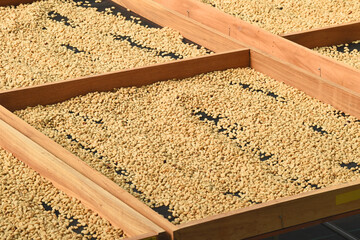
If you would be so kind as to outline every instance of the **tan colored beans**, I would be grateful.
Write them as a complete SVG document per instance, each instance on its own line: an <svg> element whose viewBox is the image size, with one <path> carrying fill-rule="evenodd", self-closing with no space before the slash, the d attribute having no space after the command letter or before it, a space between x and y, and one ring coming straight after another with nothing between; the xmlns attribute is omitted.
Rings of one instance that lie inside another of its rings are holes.
<svg viewBox="0 0 360 240"><path fill-rule="evenodd" d="M99 239L119 239L124 237L123 232L115 229L106 221L93 212L86 208L77 200L68 196L54 187L53 185L23 163L4 150L0 148L0 194L1 198L0 207L0 235L1 239L89 239L92 237ZM84 236L73 231L80 230ZM82 232L80 228L84 228Z"/></svg>
<svg viewBox="0 0 360 240"><path fill-rule="evenodd" d="M360 20L360 1L356 0L319 0L315 1L303 0L270 0L259 0L255 1L241 0L200 0L203 2L211 5L227 13L235 16L245 21L249 22L267 30L275 34L279 34L295 32L333 25L352 22Z"/></svg>
<svg viewBox="0 0 360 240"><path fill-rule="evenodd" d="M138 88L121 88L114 92L92 93L50 106L39 106L16 112L22 118L72 152L122 187L152 207L168 206L174 217L173 223L181 223L271 200L343 182L349 182L359 178L360 136L360 122L354 118L343 115L332 107L309 97L303 93L250 69L231 69L196 76L179 81L172 80ZM351 171L345 166L354 167Z"/></svg>
<svg viewBox="0 0 360 240"><path fill-rule="evenodd" d="M335 60L340 61L349 65L355 68L360 69L360 55L359 50L355 49L351 50L348 48L349 44L340 44L342 45L326 47L316 48L314 50L322 54L335 59ZM351 44L359 44L360 40L356 41L355 41ZM342 47L344 51L338 51L338 49L342 49Z"/></svg>
<svg viewBox="0 0 360 240"><path fill-rule="evenodd" d="M99 12L94 8L82 8L72 1L60 0L45 0L15 7L0 7L0 90L9 89L74 78L82 76L114 71L170 61L179 56L184 58L197 56L206 54L206 50L192 45L183 43L183 37L177 32L168 28L157 29L139 25L138 19L126 20L124 16L109 14L114 9L109 9L107 13ZM55 19L62 20L61 22L53 20Z"/></svg>

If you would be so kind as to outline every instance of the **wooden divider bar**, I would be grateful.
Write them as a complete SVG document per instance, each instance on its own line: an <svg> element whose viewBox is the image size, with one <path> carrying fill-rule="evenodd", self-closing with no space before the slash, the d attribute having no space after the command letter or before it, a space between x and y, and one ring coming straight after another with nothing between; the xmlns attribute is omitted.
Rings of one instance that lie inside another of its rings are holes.
<svg viewBox="0 0 360 240"><path fill-rule="evenodd" d="M314 221L308 222L290 227L263 234L248 238L246 239L249 240L258 240L275 236L285 233L309 227L320 224L326 222L333 221L339 219L344 218L355 215L360 214L360 209L356 210L331 216L324 218L319 219Z"/></svg>
<svg viewBox="0 0 360 240"><path fill-rule="evenodd" d="M310 30L293 33L283 34L281 36L291 41L306 47L311 48L336 45L340 44L349 43L360 39L360 21L357 22L349 23Z"/></svg>
<svg viewBox="0 0 360 240"><path fill-rule="evenodd" d="M151 221L137 212L120 200L77 171L49 152L44 148L27 137L7 123L1 117L0 122L0 145L41 175L52 182L55 186L69 195L78 199L84 204L102 217L106 219L114 226L120 228L129 236L135 236L152 232L159 234L165 231Z"/></svg>
<svg viewBox="0 0 360 240"><path fill-rule="evenodd" d="M149 234L145 234L134 237L123 239L126 240L158 240L158 239L160 240L157 235L158 234L151 233L147 233Z"/></svg>
<svg viewBox="0 0 360 240"><path fill-rule="evenodd" d="M274 58L266 54L262 54L251 50L251 67L256 70L265 74L277 80L285 83L306 93L306 94L332 106L342 111L360 119L360 93L351 90L325 79L323 79L300 68Z"/></svg>
<svg viewBox="0 0 360 240"><path fill-rule="evenodd" d="M6 6L13 5L15 6L20 4L24 4L31 3L35 1L39 1L37 0L0 0L0 6Z"/></svg>
<svg viewBox="0 0 360 240"><path fill-rule="evenodd" d="M70 80L57 82L35 86L5 91L0 92L0 105L2 105L11 111L41 104L44 105L60 102L76 96L96 91L109 91L115 88L135 86L140 86L174 78L180 79L193 76L197 74L218 70L224 70L229 68L244 67L250 67L249 50L244 50L227 52L183 60L132 69L86 77Z"/></svg>
<svg viewBox="0 0 360 240"><path fill-rule="evenodd" d="M179 229L174 232L174 236L176 240L190 239L195 240L200 240L204 239L211 240L217 240L242 239L277 230L323 218L359 209L360 197L355 193L360 190L360 180L352 183L329 187L320 190L316 190L291 197L287 197L256 205L207 218L183 224ZM344 195L353 195L354 198L349 197L350 201L342 204L337 204L337 198Z"/></svg>
<svg viewBox="0 0 360 240"><path fill-rule="evenodd" d="M254 50L263 52L286 62L292 64L321 77L360 93L360 70L355 69L316 52L285 39L235 17L227 14L215 8L196 0L153 0L174 11L176 11L191 19L195 20L218 31L228 35L237 40L245 46ZM166 19L162 22L158 21L158 25L166 25ZM191 36L187 37L191 40Z"/></svg>

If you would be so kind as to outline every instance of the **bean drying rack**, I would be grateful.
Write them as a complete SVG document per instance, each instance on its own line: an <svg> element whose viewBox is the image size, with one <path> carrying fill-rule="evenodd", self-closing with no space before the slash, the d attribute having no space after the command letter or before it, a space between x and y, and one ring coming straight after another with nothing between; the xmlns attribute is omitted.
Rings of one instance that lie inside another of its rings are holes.
<svg viewBox="0 0 360 240"><path fill-rule="evenodd" d="M360 22L278 36L222 12L195 0L113 0L113 2L130 10L161 26L167 26L179 31L184 37L215 52L207 56L92 76L0 92L0 146L6 149L50 181L61 190L78 199L85 205L123 230L130 239L232 239L257 238L275 235L280 233L350 215L360 213L360 180L353 182L325 188L248 207L184 224L174 225L100 173L91 168L78 158L10 112L31 106L57 103L76 96L96 91L109 91L119 87L140 86L169 79L190 77L202 73L240 67L250 67L273 78L303 91L309 95L331 105L344 112L360 119L360 71L321 55L307 48L319 47L351 42L360 39ZM32 2L34 0L1 0L0 5L13 5Z"/></svg>

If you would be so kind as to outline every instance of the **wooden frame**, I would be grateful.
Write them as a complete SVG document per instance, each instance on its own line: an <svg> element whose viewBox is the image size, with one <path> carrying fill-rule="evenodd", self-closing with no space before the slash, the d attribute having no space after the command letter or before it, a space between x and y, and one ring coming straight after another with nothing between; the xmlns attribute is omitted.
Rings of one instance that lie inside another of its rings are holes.
<svg viewBox="0 0 360 240"><path fill-rule="evenodd" d="M117 87L139 86L173 78L183 78L206 72L237 67L251 67L276 79L297 88L314 97L360 119L360 72L307 49L278 36L272 34L192 0L155 0L158 4L150 0L113 0L118 3L162 26L169 26L178 30L187 38L217 52L233 51L185 60L71 80L0 92L0 130L5 134L0 135L0 145L6 149L47 178L56 186L70 195L78 198L87 206L100 214L114 225L123 229L133 239L239 239L259 236L267 233L296 227L300 225L318 222L348 214L357 213L360 208L360 181L340 185L260 204L181 225L175 226L104 176L91 168L72 154L30 126L10 112L11 111L39 104L51 104L94 91L107 91ZM336 37L340 31L360 28L360 22L283 36L312 48L308 42L309 36L335 36L330 44L356 40L359 36ZM76 184L88 190L88 194L82 194ZM329 41L321 40L315 45L329 45ZM338 76L343 75L348 77L349 82L342 81ZM230 37L226 35L226 26L230 25ZM114 217L114 212L122 214L123 218ZM313 71L321 63L320 71ZM333 69L335 73L329 73L328 69ZM294 59L293 53L299 54ZM64 178L59 173L70 177ZM59 87L64 91L56 91ZM57 166L56 170L50 166Z"/></svg>
<svg viewBox="0 0 360 240"><path fill-rule="evenodd" d="M24 148L28 143L30 147L36 144L44 149L37 151L36 157L45 151L64 162L63 170L67 172L69 168L81 174L98 186L98 191L92 194L104 195L104 190L110 194L108 198L115 197L140 214L165 230L175 239L195 239L203 239L205 232L214 239L236 239L248 237L324 218L358 209L359 199L336 206L336 197L344 193L360 189L360 182L319 190L258 205L177 226L173 225L106 178L89 167L79 159L8 111L4 108L0 108L0 118L4 123L0 122L0 129L5 132L9 132L0 137L0 145L7 149L20 159L52 181L56 186L79 199L92 209L111 221L114 225L126 229L132 227L145 220L140 218L132 224L115 221L107 216L103 209L99 209L88 203L87 196L75 195L78 191L68 184L74 183L73 176L64 179L60 178L53 179L53 175L48 173L56 170L49 167L45 170L36 166L33 159L27 160L29 153L29 148ZM274 68L278 69L278 78L286 80L287 70L293 73L292 84L296 85L310 79L312 85L304 84L304 88L313 89L329 87L325 92L337 91L331 95L340 96L350 96L360 107L360 95L352 92L319 77L307 73L303 70L279 61L263 54L246 50L237 50L232 52L216 54L208 56L128 70L96 76L53 83L7 91L0 93L0 104L7 108L14 110L40 104L49 104L65 100L72 97L94 91L105 91L120 87L139 86L167 79L188 77L192 75L211 71L237 67L247 67L251 65L255 70L268 73ZM307 208L311 210L314 206L318 209L317 215L313 213L291 216L300 206L303 210ZM22 134L31 144L24 141L20 144L14 144L18 140L12 136L15 130ZM101 198L97 198L98 203L105 206L108 202ZM337 100L340 104L347 105L341 102L346 98L341 97ZM166 237L164 233L157 232L159 238ZM245 230L235 226L248 226ZM59 88L67 91L52 91ZM249 219L253 219L250 224L245 224ZM41 159L43 163L49 160L45 158ZM225 235L222 230L229 230ZM268 226L260 229L257 226ZM312 87L318 83L320 87ZM5 127L5 123L13 127ZM279 223L279 216L283 218ZM252 230L250 226L256 227ZM51 156L49 161L53 161ZM264 218L259 218L260 214Z"/></svg>

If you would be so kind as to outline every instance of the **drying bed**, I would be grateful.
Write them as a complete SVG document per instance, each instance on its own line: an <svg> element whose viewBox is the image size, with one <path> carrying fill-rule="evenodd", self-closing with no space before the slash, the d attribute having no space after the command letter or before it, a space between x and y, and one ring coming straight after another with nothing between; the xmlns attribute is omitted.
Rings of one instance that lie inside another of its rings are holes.
<svg viewBox="0 0 360 240"><path fill-rule="evenodd" d="M1 168L0 167L2 201L0 211L0 236L4 239L19 239L23 238L42 239L55 239L60 237L63 239L119 239L123 237L123 231L115 229L105 220L93 212L86 208L77 200L69 197L64 193L56 188L49 182L9 153L0 148Z"/></svg>
<svg viewBox="0 0 360 240"><path fill-rule="evenodd" d="M359 156L358 148L360 131L359 120L349 117L330 106L319 102L288 86L250 69L229 69L195 76L187 79L167 81L138 88L122 88L112 92L92 93L53 105L32 107L14 113L83 160L90 166L106 176L175 223L183 223L275 199L358 179ZM167 207L169 212L160 212Z"/></svg>
<svg viewBox="0 0 360 240"><path fill-rule="evenodd" d="M198 0L204 3L208 4L228 14L258 26L275 34L282 34L296 32L334 25L358 21L360 17L360 12L357 10L360 9L360 3L356 0L345 1L339 0L331 1L327 0L321 1L308 1L304 0L298 1L283 1L279 0L275 1L269 1L263 0L250 2L245 0L235 1L213 0Z"/></svg>
<svg viewBox="0 0 360 240"><path fill-rule="evenodd" d="M15 7L4 7L0 9L0 20L1 24L0 35L1 40L0 47L0 64L1 68L0 75L0 89L10 89L85 76L148 65L179 59L203 55L207 53L206 49L187 42L178 32L169 28L163 28L143 18L114 3L108 2L94 2L86 4L81 1L48 0Z"/></svg>
<svg viewBox="0 0 360 240"><path fill-rule="evenodd" d="M328 185L355 180L357 175L357 162L344 159L330 163L329 160L337 150L344 150L336 139L342 136L337 134L335 125L342 126L345 122L352 131L358 124L357 120L320 103L315 101L316 107L311 111L319 110L319 116L325 115L332 120L331 124L323 118L308 118L305 110L303 122L297 122L300 131L317 143L321 139L332 146L320 161L324 165L316 169L331 174L323 179L314 177L314 163L310 161L306 165L294 164L295 173L288 172L287 165L292 163L285 155L294 153L285 147L289 142L279 141L284 153L256 140L256 136L263 133L271 135L261 123L259 126L259 115L264 123L272 119L263 110L242 120L238 116L246 116L238 109L233 113L225 107L238 105L237 98L228 97L232 92L245 98L240 98L251 110L253 100L261 105L274 106L267 109L274 114L292 115L281 108L287 105L293 107L287 110L297 117L299 106L293 105L291 98L296 98L296 91L249 69L233 69L208 75L204 74L196 80L172 81L169 88L163 83L140 88L120 89L116 92L90 94L91 98L81 97L74 98L77 107L62 103L58 113L51 116L50 111L39 111L40 122L31 117L35 127L47 126L44 132L61 143L106 176L94 177L80 159L64 153L61 147L3 109L1 115L4 122L11 125L32 141L41 145L97 184L118 197L134 208L140 204L138 200L130 198L124 193L116 195L121 189L118 185L109 187L112 179L154 208L143 207L136 209L170 233L176 239L185 239L191 236L200 237L204 232L191 229L212 227L218 236L218 229L226 228L230 231L240 224L247 230L238 232L238 236L250 236L255 233L260 234L277 226L290 226L292 221L302 221L289 214L309 200L311 208L318 204L316 199L329 194L319 207L320 216L324 217L342 213L343 208L354 210L356 200L335 205L332 199L357 187L352 182L348 188ZM39 104L44 105L65 100L88 92L111 90L115 88L148 85L161 80L180 79L212 71L251 66L261 71L265 70L276 61L256 53L243 50L148 67L74 80L3 92L0 98L2 104L13 110ZM170 186L182 179L192 187L196 184L197 164L202 164L199 168L211 168L215 175L209 175L207 171L197 173L200 179L209 176L209 181L197 183L204 189L198 194L186 194L187 184L180 184L181 192L173 192ZM258 214L254 209L263 211L267 208L271 216L256 220L268 224L268 228L250 230L245 216L251 214L251 219ZM241 182L217 186L215 178L224 178L223 184L234 176L254 184L250 186L238 186ZM213 205L202 209L189 207L187 200L194 202L206 196ZM129 104L114 110L108 116L95 110L108 106L116 106L116 99ZM290 206L292 210L283 212L287 215L280 221L274 221L272 214L278 214L274 209ZM252 159L246 164L219 158L218 151L224 151L229 158ZM169 220L181 224L176 227L152 210L167 210ZM265 171L250 180L246 170L257 168ZM297 92L304 108L310 107L306 99L314 101L302 93ZM276 194L266 196L254 189L277 189ZM304 80L304 72L293 72L292 81ZM9 145L2 141L11 150L20 154L23 150L15 145ZM213 153L214 164L207 166L207 152ZM111 214L91 206L101 213L114 224ZM180 119L174 119L167 109L168 104ZM305 157L315 156L323 151L314 147L314 151ZM181 153L182 146L188 142L187 151L195 155ZM172 85L187 83L180 92ZM328 91L339 94L349 94L337 88ZM302 214L300 218L313 219L313 213ZM166 179L166 172L173 172L177 178ZM125 218L116 218L118 226L123 226ZM240 171L230 172L222 172L230 166ZM321 82L321 78L305 75L311 80ZM219 106L211 105L210 98L220 102ZM193 178L187 175L187 166L193 171ZM202 145L198 137L208 139L207 143ZM289 194L283 191L290 191L290 195L303 192L292 197L281 197ZM314 192L309 190L323 187L323 192ZM199 156L198 150L206 149L209 144L209 149ZM277 63L282 71L289 66ZM124 119L123 110L133 120ZM249 81L246 75L253 75L255 81ZM207 216L229 210L233 211L208 217ZM161 135L163 125L168 134ZM158 151L155 147L159 145L166 148ZM234 210L229 201L235 206L244 208ZM64 122L63 127L57 128L58 122ZM163 180L170 183L158 187ZM200 157L199 162L193 161L192 157ZM287 127L281 134L289 135ZM140 128L141 124L146 125L143 133ZM17 112L23 117L26 110ZM147 94L153 97L147 98L139 97ZM224 94L225 102L217 94ZM245 101L250 96L258 99ZM12 139L12 133L3 137ZM111 135L124 137L117 140ZM174 204L178 196L183 198ZM214 196L207 193L215 190ZM86 203L81 193L79 198ZM181 116L188 121L182 123ZM170 134L172 130L177 131L175 135ZM147 110L156 115L146 114ZM143 109L138 109L137 101ZM50 116L42 119L42 114ZM153 157L158 161L148 161ZM86 110L78 112L83 106ZM201 85L201 78L206 82ZM154 129L158 134L151 134ZM187 137L185 142L180 137ZM194 136L195 142L189 136ZM349 148L355 147L350 143Z"/></svg>
<svg viewBox="0 0 360 240"><path fill-rule="evenodd" d="M229 16L198 1L188 0L180 1L116 0L124 9L131 10L147 18L158 25L171 27L179 31L181 35L213 51L218 52L247 47L251 50L241 50L192 59L77 79L6 91L0 92L0 104L12 111L38 105L56 104L78 96L97 91L104 92L123 87L138 87L170 79L181 79L209 72L228 69L250 67L298 89L345 112L338 111L329 106L324 114L334 121L330 124L321 118L314 119L301 125L299 129L309 132L313 139L330 141L341 138L331 124L345 124L346 129L356 129L358 121L346 113L359 117L360 97L358 93L359 71L317 54L310 50ZM142 198L152 209L129 194L108 178L88 166L81 160L30 126L1 106L0 111L0 128L4 134L0 136L2 145L20 159L47 178L56 186L68 194L77 198L88 207L106 219L114 226L123 229L126 235L138 239L152 238L195 239L235 239L249 237L295 226L313 221L322 221L339 215L352 214L358 209L359 195L358 180L347 184L327 186L329 178L342 183L356 178L358 167L356 160L335 159L336 164L332 167L327 160L323 162L326 170L333 170L331 176L324 180L314 178L315 182L297 175L288 183L296 186L293 190L306 191L315 188L324 188L274 200L269 200L276 196L269 196L268 202L260 203L259 192L252 197L246 196L248 192L237 192L235 188L223 193L220 199L236 199L242 196L246 201L244 208L192 221L175 226L158 214L154 210L169 212L166 207L167 202L157 203L149 199ZM238 150L254 144L241 133L246 132L246 127L237 125L240 120L228 111L199 101L208 107L192 109L189 120L207 131L214 139L219 138ZM359 22L336 27L317 30L285 36L297 42L303 42L305 47L311 45L307 37L317 35L323 36L312 48L359 40ZM264 98L284 104L287 98L278 94L274 89L270 90L244 80L229 82L230 87L255 95L259 94L258 101ZM265 146L254 140L256 146L244 151L273 172L277 171L276 165L281 166L283 159L271 161L278 157ZM140 196L153 191L150 187L139 191L134 183L138 180L126 169L116 167L111 169L134 195ZM64 114L71 114L72 123L94 126L106 124L98 114L94 119L70 109ZM80 148L79 156L85 156L88 152L100 159L99 150L88 146L94 141L84 143L67 133L65 141ZM112 8L105 10L108 3L103 4L99 1L78 3L79 7L95 6L97 11L106 10L110 16ZM198 217L175 216L178 220L170 218L174 222L184 222ZM55 12L49 17L63 19L63 25L72 24ZM340 34L346 30L352 29L354 34ZM334 41L330 41L325 36L335 36ZM207 191L216 188L209 183ZM75 52L77 50L70 45L67 49ZM109 161L105 161L107 167L113 167ZM188 210L181 207L182 202L178 207L180 211ZM134 22L144 21L133 17ZM269 119L264 115L260 121ZM53 118L47 122L54 125ZM100 96L106 93L91 93ZM215 210L221 212L226 210L220 208ZM267 150L256 148L261 145ZM260 120L254 117L254 124ZM137 141L145 141L141 136ZM109 138L112 134L100 137ZM304 169L295 165L295 169ZM256 132L266 131L262 128ZM201 214L208 215L204 210ZM272 181L280 180L275 177Z"/></svg>

